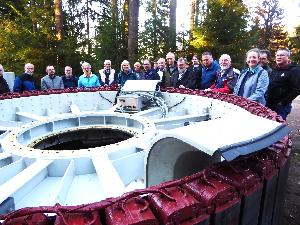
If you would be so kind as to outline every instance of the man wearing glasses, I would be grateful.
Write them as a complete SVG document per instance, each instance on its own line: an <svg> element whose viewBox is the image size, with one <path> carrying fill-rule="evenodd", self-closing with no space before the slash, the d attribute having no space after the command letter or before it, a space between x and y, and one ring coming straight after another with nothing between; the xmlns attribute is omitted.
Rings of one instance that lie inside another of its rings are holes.
<svg viewBox="0 0 300 225"><path fill-rule="evenodd" d="M300 94L300 70L299 66L295 65L296 64L291 63L290 56L290 51L286 48L279 48L276 53L276 66L273 70L270 76L270 81L268 91L267 106L271 109L278 113L285 121L292 108L291 104L294 99Z"/></svg>

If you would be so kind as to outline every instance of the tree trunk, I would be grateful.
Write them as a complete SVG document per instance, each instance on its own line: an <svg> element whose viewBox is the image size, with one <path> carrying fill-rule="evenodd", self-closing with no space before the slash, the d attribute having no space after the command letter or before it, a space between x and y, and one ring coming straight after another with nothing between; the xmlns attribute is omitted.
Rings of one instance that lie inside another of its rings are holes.
<svg viewBox="0 0 300 225"><path fill-rule="evenodd" d="M199 11L200 13L199 9L200 1L199 0L195 0L195 12L194 23L197 28L199 21Z"/></svg>
<svg viewBox="0 0 300 225"><path fill-rule="evenodd" d="M190 40L194 39L193 38L193 33L195 26L195 20L196 4L196 0L192 0L191 5L191 9L190 24Z"/></svg>
<svg viewBox="0 0 300 225"><path fill-rule="evenodd" d="M125 48L128 48L128 36L129 20L129 0L125 0L124 2L123 9L124 16L123 25L123 38L124 44L123 42L124 47L124 51L128 53L128 49ZM125 57L128 58L128 55Z"/></svg>
<svg viewBox="0 0 300 225"><path fill-rule="evenodd" d="M118 5L118 1L116 0L111 0L111 5L112 27L112 37L113 49L117 50L115 51L113 51L110 59L114 61L112 63L116 65L121 59L121 55L116 51L120 49L119 47L120 45L118 36L120 31L119 28L119 16Z"/></svg>
<svg viewBox="0 0 300 225"><path fill-rule="evenodd" d="M55 23L56 33L56 37L59 42L61 42L63 38L62 25L62 0L54 0L55 14Z"/></svg>
<svg viewBox="0 0 300 225"><path fill-rule="evenodd" d="M192 30L194 28L195 24L195 20L196 4L196 0L192 0L191 3L191 9L190 24L190 29Z"/></svg>
<svg viewBox="0 0 300 225"><path fill-rule="evenodd" d="M91 49L90 34L90 25L89 21L90 17L89 15L90 11L89 4L89 0L86 0L86 22L87 30L86 28L87 40L87 53L89 54L91 53Z"/></svg>
<svg viewBox="0 0 300 225"><path fill-rule="evenodd" d="M129 15L128 34L128 50L129 62L133 63L137 60L138 46L138 29L139 19L138 21L139 13L139 0L129 0Z"/></svg>
<svg viewBox="0 0 300 225"><path fill-rule="evenodd" d="M153 26L152 38L153 40L153 56L155 60L158 56L158 47L159 49L158 43L157 36L158 38L157 23L157 2L156 0L152 0L152 10Z"/></svg>
<svg viewBox="0 0 300 225"><path fill-rule="evenodd" d="M170 0L170 21L169 19L170 31L169 39L170 43L170 50L172 51L176 51L176 16L177 0Z"/></svg>

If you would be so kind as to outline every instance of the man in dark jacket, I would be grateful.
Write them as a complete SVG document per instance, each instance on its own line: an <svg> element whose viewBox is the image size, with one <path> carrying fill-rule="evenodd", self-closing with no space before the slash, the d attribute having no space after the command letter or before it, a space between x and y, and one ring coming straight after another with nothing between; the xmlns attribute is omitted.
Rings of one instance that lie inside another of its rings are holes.
<svg viewBox="0 0 300 225"><path fill-rule="evenodd" d="M62 77L63 82L64 86L64 88L74 88L78 86L78 78L74 76L73 77L72 71L72 67L70 66L66 66L65 69L65 75L63 76Z"/></svg>
<svg viewBox="0 0 300 225"><path fill-rule="evenodd" d="M272 69L269 65L269 61L270 53L268 50L260 50L260 63L263 69L267 70L269 77L272 71Z"/></svg>
<svg viewBox="0 0 300 225"><path fill-rule="evenodd" d="M160 80L160 76L158 74L156 70L151 68L151 62L147 59L146 58L143 62L144 68L144 73L142 77L139 78L142 80Z"/></svg>
<svg viewBox="0 0 300 225"><path fill-rule="evenodd" d="M19 76L15 78L13 90L15 92L20 92L22 93L24 91L31 91L36 89L33 77L34 69L34 65L30 63L26 63L24 67L24 70L25 72Z"/></svg>
<svg viewBox="0 0 300 225"><path fill-rule="evenodd" d="M4 69L2 65L0 63L0 94L11 92L10 91L9 87L6 81L3 76L4 74Z"/></svg>
<svg viewBox="0 0 300 225"><path fill-rule="evenodd" d="M169 52L168 54L167 52L166 59L167 63L165 71L162 77L162 84L160 84L164 87L176 87L176 86L178 79L178 69L177 64L175 60L175 54L171 52Z"/></svg>
<svg viewBox="0 0 300 225"><path fill-rule="evenodd" d="M294 99L300 94L300 68L296 65L291 63L290 56L290 50L283 48L277 50L276 55L276 68L274 68L270 76L270 81L268 90L267 105L268 107L278 113L286 121L287 116L291 111L292 107L291 104Z"/></svg>
<svg viewBox="0 0 300 225"><path fill-rule="evenodd" d="M186 64L187 65L186 59L182 58L179 58L177 63L178 67L178 80L176 86L176 87L183 88L195 89L196 85L196 83L198 80L197 74L196 73L192 73L189 69L188 71Z"/></svg>

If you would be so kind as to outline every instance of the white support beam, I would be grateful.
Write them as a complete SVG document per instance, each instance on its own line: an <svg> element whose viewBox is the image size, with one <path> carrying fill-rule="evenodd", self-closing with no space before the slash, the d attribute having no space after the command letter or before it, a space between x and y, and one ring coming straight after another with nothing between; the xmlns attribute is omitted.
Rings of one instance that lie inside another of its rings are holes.
<svg viewBox="0 0 300 225"><path fill-rule="evenodd" d="M125 191L125 186L120 177L118 173L109 159L107 154L104 153L100 153L102 154L93 157L92 160L96 171L104 191L106 196L114 197L123 194Z"/></svg>
<svg viewBox="0 0 300 225"><path fill-rule="evenodd" d="M8 181L4 183L4 184L0 186L0 203L2 202L9 197L11 197L15 198L15 202L17 202L23 197L38 184L42 180L43 180L46 175L47 171L45 169L51 164L53 160L38 160Z"/></svg>
<svg viewBox="0 0 300 225"><path fill-rule="evenodd" d="M69 165L66 170L62 179L59 185L57 192L53 197L53 205L57 203L60 203L62 206L64 203L70 187L73 181L75 174L75 169L74 160L71 160Z"/></svg>
<svg viewBox="0 0 300 225"><path fill-rule="evenodd" d="M19 121L23 122L38 121L45 121L46 119L46 117L31 113L25 112L23 112L19 111L21 112L16 112L17 117Z"/></svg>

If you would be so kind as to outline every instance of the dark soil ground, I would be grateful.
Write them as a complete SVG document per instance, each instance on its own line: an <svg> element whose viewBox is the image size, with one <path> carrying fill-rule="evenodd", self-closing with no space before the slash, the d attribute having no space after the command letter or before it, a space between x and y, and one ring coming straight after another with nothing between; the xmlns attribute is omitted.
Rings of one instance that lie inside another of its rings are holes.
<svg viewBox="0 0 300 225"><path fill-rule="evenodd" d="M280 225L300 225L300 99L298 96L298 99L294 100L293 105L292 113L288 116L287 121L289 125L292 130L291 136L293 143L290 168L286 189L286 193L284 207L284 214Z"/></svg>

